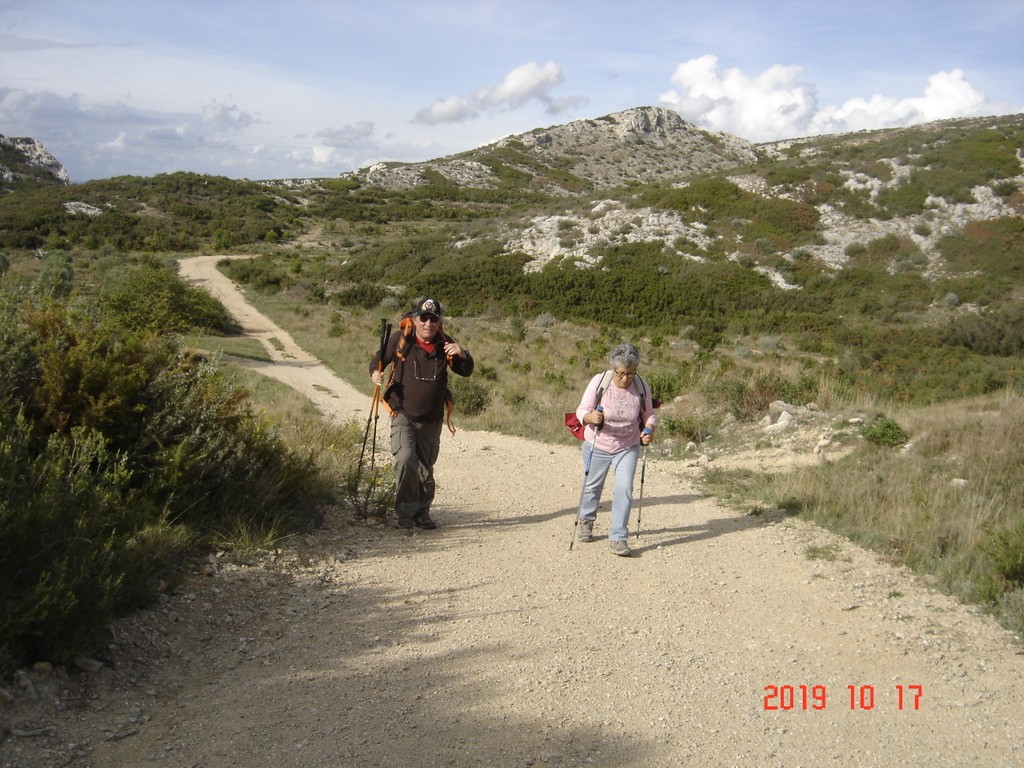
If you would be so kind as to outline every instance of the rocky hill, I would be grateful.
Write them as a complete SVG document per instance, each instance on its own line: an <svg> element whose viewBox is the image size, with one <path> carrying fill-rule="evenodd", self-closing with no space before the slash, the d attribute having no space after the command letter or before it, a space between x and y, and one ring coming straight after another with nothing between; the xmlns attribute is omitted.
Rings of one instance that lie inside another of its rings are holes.
<svg viewBox="0 0 1024 768"><path fill-rule="evenodd" d="M641 184L684 185L700 175L719 174L758 199L813 205L820 236L812 243L801 243L801 254L837 270L847 262L850 247L893 236L920 253L915 269L939 270L939 242L973 222L1021 216L1024 181L1019 137L1024 116L947 120L913 127L798 139L754 145L736 136L699 130L671 110L645 107L515 135L460 155L413 164L381 163L344 176L365 186L406 191L442 178L458 187L496 187L513 175L521 188L565 197L565 210L510 222L500 235L506 250L531 255L528 271L565 259L580 266L597 264L601 248L656 241L688 244L678 255L699 259L716 248L768 275L780 288L792 287L785 276L793 253L785 254L782 262L769 253L761 254L706 220L691 220L675 211L636 205L629 192ZM996 179L969 179L960 167L986 163L985 154L969 157L950 147L985 142L985 134L1002 131L1015 136L1017 161ZM942 174L962 173L961 189L922 189L919 205L899 207L887 202Z"/></svg>
<svg viewBox="0 0 1024 768"><path fill-rule="evenodd" d="M37 140L25 137L17 138L0 135L0 184L11 184L19 182L34 182L65 185L69 184L69 177L63 165Z"/></svg>
<svg viewBox="0 0 1024 768"><path fill-rule="evenodd" d="M524 185L553 195L618 187L637 182L649 183L695 174L717 172L757 161L758 153L753 144L730 134L705 132L682 119L676 111L661 108L640 107L600 117L529 131L461 154L420 163L381 163L344 175L367 185L404 190L428 183L434 173L457 185L476 187L496 187L511 173L520 174Z"/></svg>
<svg viewBox="0 0 1024 768"><path fill-rule="evenodd" d="M441 221L453 223L456 253L476 244L498 242L504 252L528 256L527 272L559 261L585 267L597 264L610 249L660 244L669 263L731 261L764 274L780 289L794 289L798 262L812 261L830 272L843 268L853 252L889 238L896 242L890 268L934 275L945 270L940 245L972 223L1020 219L1024 208L1024 115L940 121L912 127L795 139L756 145L734 136L700 130L669 109L644 107L535 130L452 156L415 163L380 163L342 175L341 180L301 179L256 183L183 174L76 186L60 200L68 221L56 221L43 209L35 223L21 211L7 226L6 247L38 246L44 236L57 243L59 231L87 229L76 214L103 211L128 217L116 224L120 247L152 248L154 243L201 243L216 232L232 246L291 236L303 245L348 255L388 246L378 230L369 240L336 221L400 223L405 232L428 231ZM51 184L67 184L64 169L37 141L0 137L1 184L30 179ZM687 187L711 176L725 183L717 190L729 200L685 200ZM152 210L153 190L159 187L165 210ZM109 228L99 221L90 227L103 231L91 240L109 239ZM226 235L227 224L245 231Z"/></svg>

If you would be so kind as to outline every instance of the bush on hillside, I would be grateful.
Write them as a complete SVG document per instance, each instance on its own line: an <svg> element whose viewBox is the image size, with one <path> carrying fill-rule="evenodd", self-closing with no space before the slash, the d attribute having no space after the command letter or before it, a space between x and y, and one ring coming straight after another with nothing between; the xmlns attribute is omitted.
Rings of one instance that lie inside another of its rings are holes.
<svg viewBox="0 0 1024 768"><path fill-rule="evenodd" d="M1024 588L1024 520L1020 520L1014 529L993 532L986 546L986 551L991 559L996 576L1007 591L1013 589ZM1019 613L1024 619L1024 609Z"/></svg>
<svg viewBox="0 0 1024 768"><path fill-rule="evenodd" d="M647 380L651 390L652 396L665 402L669 401L681 394L684 387L684 381L681 373L676 373L657 371L642 374Z"/></svg>
<svg viewBox="0 0 1024 768"><path fill-rule="evenodd" d="M797 381L790 380L777 371L767 371L754 375L728 376L715 382L711 390L707 394L711 401L723 404L730 414L741 420L758 420L765 416L771 403L780 400L790 403L803 403L814 399L816 392L816 383L806 377L800 377Z"/></svg>
<svg viewBox="0 0 1024 768"><path fill-rule="evenodd" d="M893 448L904 445L908 438L901 426L893 419L883 416L878 416L868 424L862 427L860 434L869 442L880 446Z"/></svg>
<svg viewBox="0 0 1024 768"><path fill-rule="evenodd" d="M486 386L472 379L458 376L449 376L449 386L453 396L454 410L458 413L463 413L467 415L476 415L482 413L489 406L491 397L490 392Z"/></svg>
<svg viewBox="0 0 1024 768"><path fill-rule="evenodd" d="M271 190L259 183L191 173L181 172L147 178L121 177L68 186L27 189L15 195L0 196L0 248L95 249L107 246L124 251L189 251L208 244L221 249L251 243L276 241L295 225L296 204L290 200L291 193L282 189ZM69 213L63 206L71 201L88 203L99 211L94 216Z"/></svg>
<svg viewBox="0 0 1024 768"><path fill-rule="evenodd" d="M939 248L951 269L967 273L980 271L989 281L1008 280L1019 286L1024 279L1024 220L1015 217L973 222L965 226L962 232L945 236L939 242Z"/></svg>
<svg viewBox="0 0 1024 768"><path fill-rule="evenodd" d="M70 255L63 251L55 251L46 254L43 260L42 268L35 285L35 289L42 294L54 298L66 297L71 293L74 283L74 272Z"/></svg>
<svg viewBox="0 0 1024 768"><path fill-rule="evenodd" d="M985 355L1016 356L1024 352L1024 308L1018 305L979 315L965 315L950 323L943 334L942 339L946 344L963 346L972 351Z"/></svg>
<svg viewBox="0 0 1024 768"><path fill-rule="evenodd" d="M257 258L237 259L226 259L219 261L217 266L234 281L248 285L259 291L268 293L283 290L291 286L294 282L294 276L290 274L286 267L269 255L264 255Z"/></svg>
<svg viewBox="0 0 1024 768"><path fill-rule="evenodd" d="M179 350L174 343L147 330L128 330L105 319L94 304L18 298L5 293L0 294L0 583L0 659L12 664L45 659L62 662L94 642L111 619L149 600L162 581L169 581L191 542L246 521L280 520L285 528L311 524L316 500L326 489L311 460L288 449L269 422L253 413L245 393L230 383L216 365Z"/></svg>
<svg viewBox="0 0 1024 768"><path fill-rule="evenodd" d="M193 329L229 334L238 330L237 324L221 304L207 292L189 285L171 271L151 266L141 268L118 271L102 292L101 301L103 309L124 326L128 328L149 330L159 334L184 332Z"/></svg>

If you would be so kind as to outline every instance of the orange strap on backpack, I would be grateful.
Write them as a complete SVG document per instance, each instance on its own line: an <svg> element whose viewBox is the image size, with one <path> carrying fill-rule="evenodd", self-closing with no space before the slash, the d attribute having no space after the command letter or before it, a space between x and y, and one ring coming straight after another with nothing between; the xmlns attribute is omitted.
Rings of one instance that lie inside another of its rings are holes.
<svg viewBox="0 0 1024 768"><path fill-rule="evenodd" d="M450 432L453 436L456 434L456 430L452 423L451 419L451 415L453 410L454 405L452 400L446 398L446 424Z"/></svg>

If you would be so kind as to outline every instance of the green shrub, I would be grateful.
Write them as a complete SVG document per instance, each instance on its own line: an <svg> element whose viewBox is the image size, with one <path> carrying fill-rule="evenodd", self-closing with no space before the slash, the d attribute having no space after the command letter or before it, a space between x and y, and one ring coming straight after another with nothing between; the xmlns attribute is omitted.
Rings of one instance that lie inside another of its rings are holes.
<svg viewBox="0 0 1024 768"><path fill-rule="evenodd" d="M43 267L37 282L37 290L44 295L55 298L67 297L71 292L74 280L74 275L71 258L68 254L62 251L55 251L47 254L43 261Z"/></svg>
<svg viewBox="0 0 1024 768"><path fill-rule="evenodd" d="M769 371L756 375L752 379L730 376L716 382L713 389L707 393L710 401L723 403L729 412L740 420L758 420L766 414L771 403L780 400L791 403L811 400L815 395L816 386L809 379L803 378L794 382L775 371Z"/></svg>
<svg viewBox="0 0 1024 768"><path fill-rule="evenodd" d="M483 412L490 403L490 393L486 386L470 378L455 376L450 376L449 381L449 387L452 393L456 413L461 413L472 416Z"/></svg>
<svg viewBox="0 0 1024 768"><path fill-rule="evenodd" d="M693 414L686 414L681 416L659 416L658 423L658 432L661 437L676 437L699 444L716 432L718 426L708 418Z"/></svg>
<svg viewBox="0 0 1024 768"><path fill-rule="evenodd" d="M1024 636L1024 588L1019 588L1001 595L998 601L998 607L1001 623L1018 636Z"/></svg>
<svg viewBox="0 0 1024 768"><path fill-rule="evenodd" d="M1020 521L1016 528L994 533L984 548L991 559L995 574L1002 584L1014 588L1024 587L1024 521Z"/></svg>
<svg viewBox="0 0 1024 768"><path fill-rule="evenodd" d="M848 245L844 250L844 254L849 258L853 259L859 257L867 252L867 246L864 244L859 242L855 242Z"/></svg>
<svg viewBox="0 0 1024 768"><path fill-rule="evenodd" d="M267 293L280 291L294 284L294 275L289 272L286 267L278 263L271 256L262 256L257 258L247 259L225 259L218 262L218 266L234 281L250 286L256 290Z"/></svg>
<svg viewBox="0 0 1024 768"><path fill-rule="evenodd" d="M764 177L770 186L789 185L794 186L810 180L816 169L812 166L800 165L793 165L775 164L768 167L764 173Z"/></svg>
<svg viewBox="0 0 1024 768"><path fill-rule="evenodd" d="M942 336L943 343L962 346L980 354L989 355L1014 356L1024 353L1024 307L1016 304L1006 308L977 315L967 315L950 322Z"/></svg>
<svg viewBox="0 0 1024 768"><path fill-rule="evenodd" d="M498 371L492 366L477 363L473 372L475 376L486 381L496 382L498 379Z"/></svg>
<svg viewBox="0 0 1024 768"><path fill-rule="evenodd" d="M232 333L238 330L237 324L221 304L207 292L187 284L179 276L168 270L150 266L139 269L127 269L116 272L101 294L101 303L104 310L125 327L138 330L147 329L157 333L181 333L193 330Z"/></svg>
<svg viewBox="0 0 1024 768"><path fill-rule="evenodd" d="M377 306L388 294L387 290L383 287L371 284L357 284L338 291L331 297L333 302L345 306L354 306L365 309L371 309Z"/></svg>
<svg viewBox="0 0 1024 768"><path fill-rule="evenodd" d="M882 189L876 197L877 204L890 216L908 216L922 213L930 190L921 173L916 171L909 179L901 182L895 186Z"/></svg>
<svg viewBox="0 0 1024 768"><path fill-rule="evenodd" d="M647 374L642 374L649 385L653 396L665 402L669 401L681 394L683 389L683 382L681 376L676 374L657 371Z"/></svg>
<svg viewBox="0 0 1024 768"><path fill-rule="evenodd" d="M846 253L857 264L878 264L887 266L896 262L909 260L922 255L919 247L911 239L893 234L889 234L871 241L861 250L855 249L853 245L847 247Z"/></svg>
<svg viewBox="0 0 1024 768"><path fill-rule="evenodd" d="M996 279L1011 280L1017 286L1024 284L1024 222L1018 216L992 220L972 222L966 225L962 233L943 237L938 244L940 251L952 269L964 272L979 271L991 280Z"/></svg>
<svg viewBox="0 0 1024 768"><path fill-rule="evenodd" d="M1004 198L1008 198L1018 191L1019 187L1018 183L1012 179L1008 179L997 182L992 185L992 189L995 194Z"/></svg>
<svg viewBox="0 0 1024 768"><path fill-rule="evenodd" d="M150 600L160 579L172 580L171 572L191 542L188 529L170 527L141 491L127 455L111 453L99 431L76 426L65 436L53 433L43 440L37 429L20 414L6 408L0 418L0 528L0 571L5 588L0 604L0 656L22 661L45 659L66 662L68 654L91 646L111 619Z"/></svg>
<svg viewBox="0 0 1024 768"><path fill-rule="evenodd" d="M162 581L170 582L188 545L244 520L277 519L283 529L308 528L314 520L315 504L329 488L310 457L289 450L271 424L254 413L244 392L229 382L214 363L197 358L147 330L131 330L104 320L97 307L79 299L73 306L50 300L22 300L0 293L0 378L0 580L0 657L19 663L42 659L61 661L87 648L112 618L147 601Z"/></svg>
<svg viewBox="0 0 1024 768"><path fill-rule="evenodd" d="M0 247L61 249L113 247L122 251L186 251L215 243L218 249L281 238L293 222L296 205L289 190L273 189L255 182L188 173L174 173L147 178L126 176L63 187L36 189L0 197ZM68 215L61 207L68 201L83 201L101 210L97 216Z"/></svg>
<svg viewBox="0 0 1024 768"><path fill-rule="evenodd" d="M884 416L878 416L868 424L862 427L860 433L867 441L879 446L890 447L898 447L904 445L907 441L907 435L896 421Z"/></svg>

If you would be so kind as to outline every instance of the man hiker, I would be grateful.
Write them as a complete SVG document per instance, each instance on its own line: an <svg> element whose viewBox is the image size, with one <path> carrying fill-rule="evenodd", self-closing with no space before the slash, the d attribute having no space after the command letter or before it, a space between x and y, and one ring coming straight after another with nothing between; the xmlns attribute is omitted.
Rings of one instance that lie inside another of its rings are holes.
<svg viewBox="0 0 1024 768"><path fill-rule="evenodd" d="M384 383L384 369L392 364L391 376L380 399L391 415L390 440L396 475L395 510L399 529L433 529L438 526L429 514L435 493L433 469L438 456L446 406L450 408L451 396L447 385L449 368L458 375L470 376L474 368L474 360L467 350L442 331L442 305L433 298L424 298L417 301L413 308L403 316L399 329L390 336L383 351L375 354L369 365L371 380L377 387Z"/></svg>

